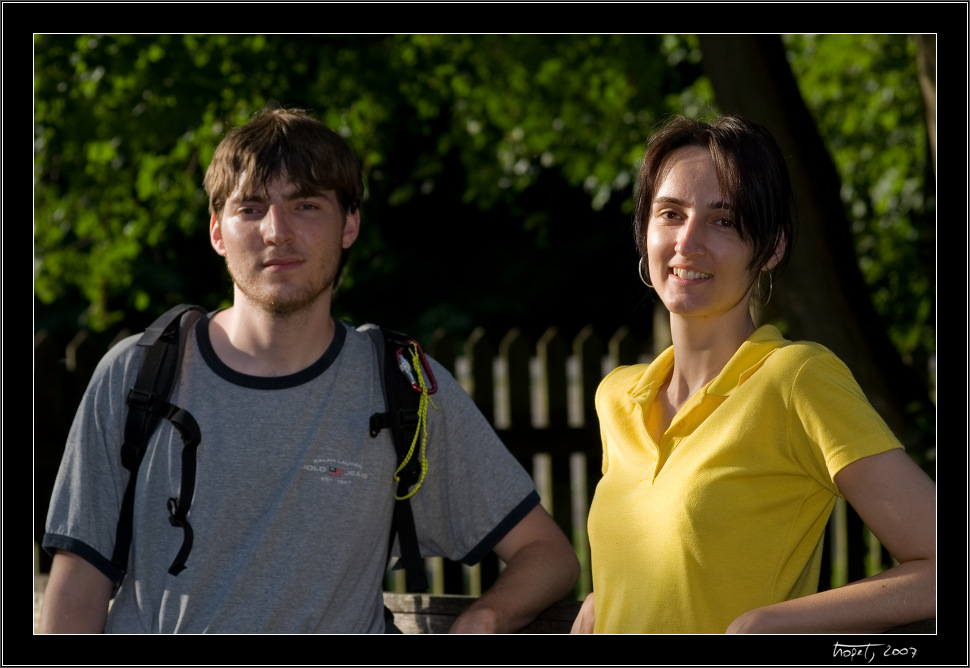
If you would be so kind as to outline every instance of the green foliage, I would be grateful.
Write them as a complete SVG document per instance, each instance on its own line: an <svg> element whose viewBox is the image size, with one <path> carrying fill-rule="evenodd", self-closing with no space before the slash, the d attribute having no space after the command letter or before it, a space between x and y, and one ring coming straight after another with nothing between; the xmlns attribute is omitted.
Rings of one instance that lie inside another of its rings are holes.
<svg viewBox="0 0 970 668"><path fill-rule="evenodd" d="M408 219L409 240L427 249L427 231L412 224L420 209L448 210L462 220L491 214L508 220L494 246L541 247L552 252L564 212L575 213L572 196L525 204L529 192L572 187L586 193L587 211L604 214L610 208L629 211L629 196L643 142L653 124L665 113L668 96L696 75L696 63L679 69L666 63L655 38L639 36L227 36L38 35L35 39L35 293L42 304L55 304L79 290L85 301L74 306L82 323L99 330L146 308L156 312L179 298L218 304L228 293L219 262L208 247L206 199L200 186L206 165L223 133L268 103L308 108L349 139L361 158L368 188L365 217L381 225L366 226L342 288L345 298L379 276L394 275L416 261L400 245L388 252L396 221ZM517 261L522 272L535 264L524 252Z"/></svg>
<svg viewBox="0 0 970 668"><path fill-rule="evenodd" d="M923 105L917 74L916 43L911 35L793 35L786 38L788 57L805 98L842 178L842 198L852 227L859 263L871 291L873 303L888 326L891 340L907 359L922 358L935 351L935 203Z"/></svg>
<svg viewBox="0 0 970 668"><path fill-rule="evenodd" d="M207 200L200 184L215 147L227 130L270 103L307 108L350 140L362 162L367 189L363 227L336 304L348 318L374 320L420 334L441 325L457 330L475 325L579 324L595 317L605 327L628 323L642 302L629 230L633 188L645 138L671 112L701 116L714 107L711 86L699 72L700 53L695 36L564 35L349 35L37 35L35 39L35 289L39 322L56 316L100 330L122 321L132 326L180 300L224 305L232 292L220 260L209 248ZM926 142L912 40L903 36L830 36L787 36L789 59L843 178L843 196L856 236L860 263L895 344L914 358L933 351L933 188L926 185ZM406 294L381 298L388 286L406 286Z"/></svg>
<svg viewBox="0 0 970 668"><path fill-rule="evenodd" d="M206 201L200 187L203 170L201 159L211 154L222 133L211 107L194 108L184 100L201 98L209 93L189 60L168 57L172 52L185 53L178 37L161 36L150 42L135 36L99 37L37 36L35 43L35 291L42 302L52 302L71 286L79 288L88 302L84 321L99 330L122 317L108 305L120 295L133 295L135 307L145 304L144 292L178 292L186 283L177 266L159 265L159 271L138 272L141 292L130 290L138 265L150 257L149 250L171 248L176 238L204 230Z"/></svg>

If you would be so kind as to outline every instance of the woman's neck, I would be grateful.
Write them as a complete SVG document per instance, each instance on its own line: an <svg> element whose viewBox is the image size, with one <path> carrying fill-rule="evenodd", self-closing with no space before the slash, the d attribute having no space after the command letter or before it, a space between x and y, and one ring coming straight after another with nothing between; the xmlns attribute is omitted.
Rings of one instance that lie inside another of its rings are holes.
<svg viewBox="0 0 970 668"><path fill-rule="evenodd" d="M716 377L745 341L757 329L749 315L726 322L722 318L715 321L682 317L671 313L671 335L674 351L674 364L671 374L662 388L675 412L697 391L705 386Z"/></svg>

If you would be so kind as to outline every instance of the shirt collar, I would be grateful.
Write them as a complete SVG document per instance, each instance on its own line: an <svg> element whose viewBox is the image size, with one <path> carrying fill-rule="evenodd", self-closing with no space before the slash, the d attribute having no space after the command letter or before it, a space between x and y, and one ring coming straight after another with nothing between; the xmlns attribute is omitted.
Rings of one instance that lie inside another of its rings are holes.
<svg viewBox="0 0 970 668"><path fill-rule="evenodd" d="M739 387L756 371L760 368L771 354L788 343L773 325L764 325L756 330L739 348L722 370L708 386L706 390L708 394L728 397L735 389Z"/></svg>
<svg viewBox="0 0 970 668"><path fill-rule="evenodd" d="M629 391L629 396L632 401L637 402L652 398L660 386L671 372L674 360L673 347L671 346L664 350L650 363L645 371Z"/></svg>
<svg viewBox="0 0 970 668"><path fill-rule="evenodd" d="M773 325L764 325L756 330L739 348L721 371L705 388L704 393L719 396L728 396L751 376L767 359L774 351L788 343ZM673 346L666 349L651 362L647 370L629 391L630 400L641 401L653 396L672 370L674 359Z"/></svg>

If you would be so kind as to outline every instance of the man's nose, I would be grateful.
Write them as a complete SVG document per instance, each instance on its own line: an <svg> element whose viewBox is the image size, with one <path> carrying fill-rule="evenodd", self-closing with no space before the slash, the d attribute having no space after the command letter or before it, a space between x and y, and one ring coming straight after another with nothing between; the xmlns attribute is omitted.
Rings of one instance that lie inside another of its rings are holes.
<svg viewBox="0 0 970 668"><path fill-rule="evenodd" d="M263 233L264 239L268 244L277 245L283 244L292 240L293 227L285 207L277 205L270 205L267 210L267 213L263 220Z"/></svg>

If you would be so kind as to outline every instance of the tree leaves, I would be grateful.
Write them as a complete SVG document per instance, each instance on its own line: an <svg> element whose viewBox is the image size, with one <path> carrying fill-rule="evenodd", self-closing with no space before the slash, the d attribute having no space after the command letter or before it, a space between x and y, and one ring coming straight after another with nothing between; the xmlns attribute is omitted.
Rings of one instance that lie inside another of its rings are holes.
<svg viewBox="0 0 970 668"><path fill-rule="evenodd" d="M629 321L631 305L642 301L635 278L629 228L632 192L646 137L668 113L700 116L714 106L710 83L700 75L697 38L681 35L39 35L35 37L35 290L39 322L56 309L95 329L150 316L179 300L224 304L230 293L223 266L209 247L207 201L200 182L223 134L269 103L307 108L348 139L361 160L367 189L362 236L355 247L337 306L349 317L380 319L375 294L388 284L423 286L405 308L389 302L384 312L403 328L530 318L562 325L586 304L599 304L602 320ZM857 253L880 312L891 322L893 339L903 351L932 350L932 189L925 184L925 141L912 41L904 36L844 36L786 37L790 59L843 178L843 197L856 233Z"/></svg>
<svg viewBox="0 0 970 668"><path fill-rule="evenodd" d="M803 93L842 177L842 197L851 224L860 266L871 291L873 304L889 325L889 334L898 350L911 361L914 354L924 357L935 351L935 285L933 280L935 257L935 206L929 161L923 106L918 80L915 38L904 35L793 35L785 37L789 58Z"/></svg>

